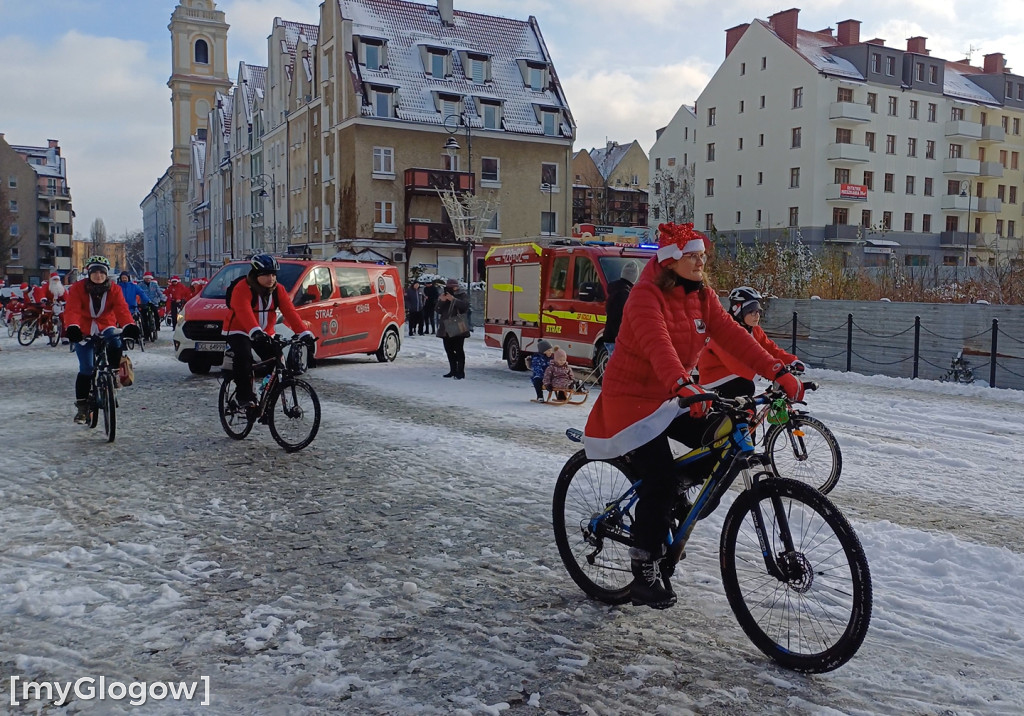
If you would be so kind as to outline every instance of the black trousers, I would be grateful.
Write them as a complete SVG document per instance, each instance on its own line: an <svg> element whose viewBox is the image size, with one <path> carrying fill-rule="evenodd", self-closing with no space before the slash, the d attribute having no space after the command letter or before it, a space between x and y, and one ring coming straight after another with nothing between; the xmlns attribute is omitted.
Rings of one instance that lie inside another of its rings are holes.
<svg viewBox="0 0 1024 716"><path fill-rule="evenodd" d="M631 454L630 459L642 481L637 490L638 501L635 508L633 529L636 547L649 551L653 556L661 555L671 520L671 511L676 501L677 483L672 474L674 467L669 438L694 448L704 443L713 433L713 429L722 418L694 418L686 414L675 419L663 434L637 449ZM692 465L692 470L698 473L710 470L714 461L710 457ZM693 476L706 478L706 472Z"/></svg>
<svg viewBox="0 0 1024 716"><path fill-rule="evenodd" d="M422 314L422 322L421 324L425 333L436 333L436 301L432 302L428 301L425 305Z"/></svg>
<svg viewBox="0 0 1024 716"><path fill-rule="evenodd" d="M748 379L737 377L712 389L719 395L728 398L734 398L744 396L753 396L755 392L755 385L753 381Z"/></svg>
<svg viewBox="0 0 1024 716"><path fill-rule="evenodd" d="M409 333L407 334L410 336L414 335L418 331L421 336L423 332L422 327L422 311L407 311L407 320Z"/></svg>
<svg viewBox="0 0 1024 716"><path fill-rule="evenodd" d="M266 360L274 356L274 347L268 343L263 346L255 347L248 336L240 334L232 334L227 337L227 342L233 353L233 379L236 385L236 399L238 403L246 403L253 399L252 379L253 357L252 351L255 349L261 360Z"/></svg>
<svg viewBox="0 0 1024 716"><path fill-rule="evenodd" d="M450 370L455 375L460 376L464 375L465 361L464 344L465 340L465 336L452 338L446 337L442 338L443 344L448 358Z"/></svg>

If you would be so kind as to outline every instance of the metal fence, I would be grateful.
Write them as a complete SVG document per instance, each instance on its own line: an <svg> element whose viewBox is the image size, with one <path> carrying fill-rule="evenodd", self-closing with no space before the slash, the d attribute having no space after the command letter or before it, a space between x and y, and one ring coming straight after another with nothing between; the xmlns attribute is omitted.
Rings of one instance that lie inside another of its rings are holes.
<svg viewBox="0 0 1024 716"><path fill-rule="evenodd" d="M975 304L940 304L773 299L767 307L761 326L772 339L798 356L810 366L852 372L939 380L949 371L954 357L961 352L977 382L1000 388L1024 389L1024 307Z"/></svg>

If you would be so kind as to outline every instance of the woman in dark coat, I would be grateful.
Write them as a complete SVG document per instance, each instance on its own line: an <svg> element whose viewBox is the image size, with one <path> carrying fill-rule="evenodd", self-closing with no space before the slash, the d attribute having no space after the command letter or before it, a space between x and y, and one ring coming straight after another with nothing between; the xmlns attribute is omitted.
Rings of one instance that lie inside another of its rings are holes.
<svg viewBox="0 0 1024 716"><path fill-rule="evenodd" d="M424 333L436 333L436 325L435 318L438 299L441 293L440 278L426 284L423 291L425 298L422 314L422 326Z"/></svg>
<svg viewBox="0 0 1024 716"><path fill-rule="evenodd" d="M449 363L449 372L442 377L465 378L465 364L464 341L469 336L468 319L469 300L466 291L460 287L459 282L455 279L449 279L445 286L443 294L439 297L436 311L438 319L436 335L442 338ZM466 325L466 331L450 335L445 325L446 319L454 319L461 315Z"/></svg>

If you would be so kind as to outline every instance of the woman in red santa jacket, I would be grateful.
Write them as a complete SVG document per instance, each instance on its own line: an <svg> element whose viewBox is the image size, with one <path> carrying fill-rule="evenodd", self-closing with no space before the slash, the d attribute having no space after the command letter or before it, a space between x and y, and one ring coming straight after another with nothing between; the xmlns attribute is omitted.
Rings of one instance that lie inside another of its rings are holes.
<svg viewBox="0 0 1024 716"><path fill-rule="evenodd" d="M632 452L631 461L641 478L633 525L635 545L631 550L631 597L634 604L666 609L677 601L668 580L675 565L660 564L676 489L672 476L673 460L668 438L696 448L716 421L705 416L709 405L705 401L682 409L676 398L708 392L690 381L689 375L712 337L759 373L773 377L792 399L802 398L803 388L799 380L785 370L784 364L763 350L723 309L715 292L703 283L709 241L689 225L660 224L656 260L649 262L629 295L615 349L605 369L601 392L587 421L584 444L589 459L608 459Z"/></svg>
<svg viewBox="0 0 1024 716"><path fill-rule="evenodd" d="M252 354L253 349L265 361L274 355L271 339L276 321L278 309L282 313L285 323L294 333L307 340L311 355L313 348L313 334L295 309L286 289L277 283L278 261L270 254L258 254L251 259L252 267L243 280L237 282L231 290L229 307L230 312L222 330L233 353L233 379L236 385L236 400L240 406L255 408L251 379L253 361Z"/></svg>
<svg viewBox="0 0 1024 716"><path fill-rule="evenodd" d="M141 332L134 322L120 288L109 279L110 261L102 256L93 256L86 260L87 277L71 285L66 292L66 302L64 314L67 338L73 346L79 361L79 371L75 383L76 408L75 423L85 423L88 419L87 399L94 368L94 356L92 346L82 342L85 336L102 335L107 351L108 363L116 369L120 364L123 347L121 336L138 340ZM116 331L119 323L122 328L121 332Z"/></svg>
<svg viewBox="0 0 1024 716"><path fill-rule="evenodd" d="M758 373L745 363L733 357L731 353L713 339L698 360L699 381L702 385L725 397L752 396L755 391L754 379ZM745 329L764 350L787 365L793 373L802 374L806 367L796 356L785 351L767 336L759 324L762 313L760 293L749 286L739 286L729 293L729 313L739 325Z"/></svg>

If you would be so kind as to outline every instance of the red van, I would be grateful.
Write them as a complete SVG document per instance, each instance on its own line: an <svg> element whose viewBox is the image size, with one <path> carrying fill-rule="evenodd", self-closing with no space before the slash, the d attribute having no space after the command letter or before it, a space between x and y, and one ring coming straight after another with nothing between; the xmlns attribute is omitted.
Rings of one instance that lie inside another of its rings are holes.
<svg viewBox="0 0 1024 716"><path fill-rule="evenodd" d="M278 280L287 290L301 317L308 322L317 338L317 357L328 357L355 354L373 354L380 362L394 361L399 352L405 315L403 292L398 272L395 266L354 261L318 260L279 257L280 267ZM228 310L225 301L227 287L235 278L245 275L251 268L249 261L237 261L224 265L200 293L186 303L174 334L174 346L178 360L187 363L192 373L208 373L212 366L222 365L226 343L221 331ZM277 328L288 332L282 323Z"/></svg>

